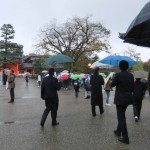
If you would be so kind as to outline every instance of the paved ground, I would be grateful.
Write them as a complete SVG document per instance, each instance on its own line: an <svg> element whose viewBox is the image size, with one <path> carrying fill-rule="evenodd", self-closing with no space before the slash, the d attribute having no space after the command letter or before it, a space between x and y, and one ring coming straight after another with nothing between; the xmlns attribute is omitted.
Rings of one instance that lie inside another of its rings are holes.
<svg viewBox="0 0 150 150"><path fill-rule="evenodd" d="M139 123L135 123L133 117L132 106L128 107L126 116L127 118L127 123L130 140L130 145L126 145L119 142L117 140L113 133L117 123L116 116L115 105L113 105L113 98L114 92L111 93L111 107L105 107L105 111L103 115L100 115L97 108L97 116L92 118L91 114L90 105L90 100L84 100L84 91L82 88L80 93L79 98L75 98L73 90L63 91L62 89L59 93L60 101L58 115L58 120L60 123L60 125L56 127L51 127L51 119L50 114L43 130L39 124L44 108L44 102L40 98L40 88L38 88L35 80L30 80L28 88L27 86L26 88L24 79L17 79L15 92L16 98L14 104L7 103L9 100L9 90L5 90L4 86L0 85L0 150L117 150L150 150L150 104L149 99L147 94L143 101L143 105L141 119Z"/></svg>

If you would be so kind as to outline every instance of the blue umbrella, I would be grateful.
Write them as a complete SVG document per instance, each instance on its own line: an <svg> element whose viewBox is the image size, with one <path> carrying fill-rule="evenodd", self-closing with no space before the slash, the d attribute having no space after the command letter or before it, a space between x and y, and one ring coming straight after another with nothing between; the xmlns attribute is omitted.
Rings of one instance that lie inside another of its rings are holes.
<svg viewBox="0 0 150 150"><path fill-rule="evenodd" d="M115 67L118 67L121 60L124 60L128 62L130 67L138 63L129 57L127 56L123 56L115 55L113 56L109 56L105 58L100 61L102 63L111 65Z"/></svg>

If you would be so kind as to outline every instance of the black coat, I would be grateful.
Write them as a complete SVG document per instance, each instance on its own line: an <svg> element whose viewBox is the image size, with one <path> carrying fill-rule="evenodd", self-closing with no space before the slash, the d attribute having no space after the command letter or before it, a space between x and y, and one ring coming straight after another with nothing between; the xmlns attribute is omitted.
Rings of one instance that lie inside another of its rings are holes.
<svg viewBox="0 0 150 150"><path fill-rule="evenodd" d="M104 80L102 76L100 75L92 75L90 79L91 89L91 105L98 105L103 106L103 100L102 89L102 85L104 85Z"/></svg>
<svg viewBox="0 0 150 150"><path fill-rule="evenodd" d="M58 103L59 100L57 90L60 90L61 86L59 82L58 84L58 81L55 77L51 76L47 76L49 77L45 77L42 82L41 89L41 98L44 99L54 102Z"/></svg>
<svg viewBox="0 0 150 150"><path fill-rule="evenodd" d="M148 79L148 83L147 81L149 93L150 96L150 72L149 70Z"/></svg>
<svg viewBox="0 0 150 150"><path fill-rule="evenodd" d="M116 88L114 100L114 104L119 105L127 106L128 105L133 103L133 98L134 82L134 78L132 74L127 72L128 71L122 71L118 73L117 72L113 80L112 81L111 86L114 87L116 86Z"/></svg>
<svg viewBox="0 0 150 150"><path fill-rule="evenodd" d="M147 88L146 84L140 81L136 81L134 84L134 101L142 101L142 100L144 97L146 88Z"/></svg>

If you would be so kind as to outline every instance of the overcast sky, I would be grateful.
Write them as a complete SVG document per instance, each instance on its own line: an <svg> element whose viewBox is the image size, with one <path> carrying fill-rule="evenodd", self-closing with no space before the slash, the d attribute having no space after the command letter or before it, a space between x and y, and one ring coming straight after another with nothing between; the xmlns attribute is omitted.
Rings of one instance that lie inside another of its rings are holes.
<svg viewBox="0 0 150 150"><path fill-rule="evenodd" d="M55 18L58 23L64 23L67 18L71 18L75 16L84 17L88 15L92 15L92 20L102 22L107 29L111 30L111 34L110 43L111 44L113 53L117 53L118 54L123 55L124 50L131 48L135 49L137 53L141 53L141 57L143 61L147 61L150 57L150 48L143 48L129 44L125 43L118 38L118 32L125 33L128 27L132 21L144 6L150 0L4 0L1 1L0 16L0 28L4 24L12 24L15 30L15 38L13 41L23 45L24 47L24 53L26 54L34 52L33 45L41 27L48 23ZM108 55L103 52L98 54L101 59Z"/></svg>

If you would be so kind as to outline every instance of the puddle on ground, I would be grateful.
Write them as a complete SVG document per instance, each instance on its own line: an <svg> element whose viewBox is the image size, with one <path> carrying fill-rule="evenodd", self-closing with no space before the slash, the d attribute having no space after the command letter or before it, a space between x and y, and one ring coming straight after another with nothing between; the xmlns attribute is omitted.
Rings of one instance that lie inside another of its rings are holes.
<svg viewBox="0 0 150 150"><path fill-rule="evenodd" d="M16 122L13 121L5 121L4 124L12 124Z"/></svg>
<svg viewBox="0 0 150 150"><path fill-rule="evenodd" d="M0 125L13 124L22 124L26 122L24 121L3 121L5 122L0 122ZM28 122L28 121L27 120L27 122Z"/></svg>

